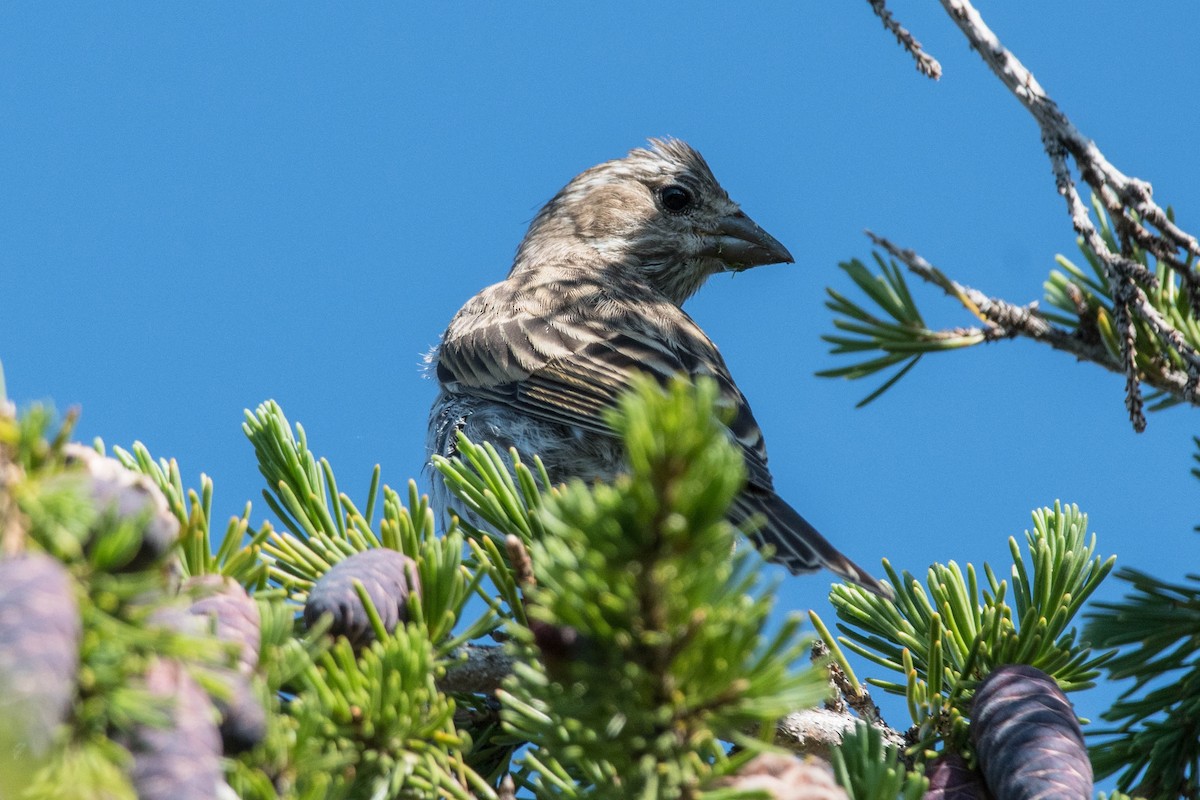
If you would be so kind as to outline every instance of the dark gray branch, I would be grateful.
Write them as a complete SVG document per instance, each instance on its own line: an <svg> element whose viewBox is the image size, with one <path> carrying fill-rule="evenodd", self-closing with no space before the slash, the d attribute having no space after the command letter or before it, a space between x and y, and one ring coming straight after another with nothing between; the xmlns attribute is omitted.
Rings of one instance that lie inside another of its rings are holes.
<svg viewBox="0 0 1200 800"><path fill-rule="evenodd" d="M504 678L512 672L513 658L500 646L491 646L467 644L458 650L459 660L447 669L446 674L436 683L440 691L449 693L492 694L499 688Z"/></svg>

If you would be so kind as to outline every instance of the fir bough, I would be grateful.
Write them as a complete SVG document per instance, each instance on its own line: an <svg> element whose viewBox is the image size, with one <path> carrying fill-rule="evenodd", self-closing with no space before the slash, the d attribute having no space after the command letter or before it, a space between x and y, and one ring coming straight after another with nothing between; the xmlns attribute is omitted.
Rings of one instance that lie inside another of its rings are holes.
<svg viewBox="0 0 1200 800"><path fill-rule="evenodd" d="M885 567L898 595L894 605L853 586L837 585L831 595L843 637L824 637L842 663L838 642L873 662L900 674L901 681L869 680L886 691L906 697L915 729L909 754L920 759L934 757L943 746L972 758L968 729L974 688L995 668L1007 664L1027 664L1050 674L1066 692L1089 688L1113 652L1094 654L1072 625L1078 611L1112 569L1116 558L1096 555L1095 536L1087 537L1087 518L1077 507L1057 505L1033 513L1034 530L1025 532L1025 553L1014 537L1008 540L1013 561L1008 580L1002 579L985 563L983 582L974 567L935 563L929 569L925 586L907 572L899 574L885 561Z"/></svg>
<svg viewBox="0 0 1200 800"><path fill-rule="evenodd" d="M1110 725L1094 732L1092 759L1098 776L1116 775L1119 789L1155 800L1200 797L1200 665L1196 644L1200 639L1200 576L1187 574L1185 582L1172 583L1132 569L1122 569L1117 576L1131 585L1129 593L1121 601L1099 603L1089 622L1087 633L1103 645L1124 648L1107 666L1111 678L1133 682L1101 717Z"/></svg>
<svg viewBox="0 0 1200 800"><path fill-rule="evenodd" d="M531 504L485 500L500 494L512 499L526 479L507 480L493 462L480 482L443 463L451 488L498 510L489 520L528 540L536 585L525 586L523 607L529 624L510 626L520 656L501 696L504 724L510 735L532 744L522 758L524 782L540 797L577 796L636 798L699 798L712 778L730 772L767 744L753 732L769 733L774 721L788 712L816 704L829 693L823 674L804 663L810 642L799 633L799 617L789 617L774 635L767 632L772 593L759 576L760 557L749 547L733 551L734 530L724 517L744 478L742 461L719 418L715 385L674 383L666 391L647 381L622 400L610 422L627 447L629 474L608 485L589 486L577 480ZM728 757L726 741L744 747L737 759ZM509 514L529 518L507 525Z"/></svg>
<svg viewBox="0 0 1200 800"><path fill-rule="evenodd" d="M834 333L823 335L832 354L852 359L853 363L815 373L822 377L856 379L893 372L858 405L870 403L891 388L926 355L990 343L1021 335L1044 341L1117 373L1126 372L1125 360L1132 357L1138 381L1153 388L1152 410L1193 401L1192 381L1185 378L1195 370L1189 358L1200 346L1200 332L1194 254L1177 258L1175 249L1152 237L1139 239L1131 234L1146 224L1135 209L1127 208L1113 217L1114 208L1093 195L1097 242L1126 260L1132 275L1127 289L1115 293L1108 269L1082 236L1075 240L1086 265L1081 267L1060 253L1044 285L1046 304L1012 305L960 284L911 251L904 251L868 232L875 243L906 264L909 271L942 290L980 324L942 329L928 327L900 266L877 251L872 254L878 272L856 259L838 264L865 298L855 298L829 287L826 305L833 313ZM1159 321L1152 324L1143 311L1130 316L1128 301L1113 296L1137 289ZM1174 226L1174 212L1167 208L1164 222ZM1122 343L1123 334L1130 337L1128 353ZM1129 331L1123 329L1123 318L1129 318Z"/></svg>

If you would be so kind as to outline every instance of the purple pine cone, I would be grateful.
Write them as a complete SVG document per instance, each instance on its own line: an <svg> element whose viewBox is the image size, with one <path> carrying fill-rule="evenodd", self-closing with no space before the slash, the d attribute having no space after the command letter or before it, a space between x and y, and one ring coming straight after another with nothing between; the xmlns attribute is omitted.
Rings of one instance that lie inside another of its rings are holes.
<svg viewBox="0 0 1200 800"><path fill-rule="evenodd" d="M305 623L311 628L326 612L332 616L331 634L345 636L356 648L369 643L376 638L368 616L353 585L355 578L361 582L390 634L400 622L407 620L409 591L421 592L415 561L395 550L379 548L358 553L343 560L327 572L311 589L304 610Z"/></svg>
<svg viewBox="0 0 1200 800"><path fill-rule="evenodd" d="M221 744L213 708L208 696L176 661L158 660L152 664L145 677L145 688L159 697L172 698L167 727L138 726L129 737L128 746L134 757L130 775L139 800L212 800L223 777L220 762Z"/></svg>
<svg viewBox="0 0 1200 800"><path fill-rule="evenodd" d="M169 607L155 611L151 618L155 623L191 636L215 635L219 640L239 646L237 669L220 668L212 671L225 686L229 696L212 698L220 717L219 727L224 754L231 755L251 749L265 738L267 724L265 711L252 686L252 680L259 656L261 623L257 604L235 580L218 575L206 575L189 577L183 584L183 591L200 595L187 608Z"/></svg>
<svg viewBox="0 0 1200 800"><path fill-rule="evenodd" d="M7 725L15 722L22 727L20 738L27 742L33 756L42 755L50 743L56 727L65 719L74 696L79 660L81 622L73 578L57 560L40 553L27 553L0 561L0 717Z"/></svg>
<svg viewBox="0 0 1200 800"><path fill-rule="evenodd" d="M239 583L230 578L214 575L192 577L184 582L184 590L193 589L208 593L194 601L187 610L190 614L202 618L214 627L216 636L223 641L239 645L238 669L225 675L230 694L229 699L218 699L216 705L221 716L219 729L225 755L232 755L252 749L265 738L267 726L265 709L253 690L251 679L257 666L261 644L261 621L257 604Z"/></svg>
<svg viewBox="0 0 1200 800"><path fill-rule="evenodd" d="M997 800L1029 800L1046 797L1091 798L1093 790L1093 775L1082 732L1071 705L1052 677L1033 667L1025 665L1007 665L993 671L977 689L973 703L971 734L987 786Z"/></svg>
<svg viewBox="0 0 1200 800"><path fill-rule="evenodd" d="M115 459L103 456L89 447L74 443L64 446L68 466L82 464L86 471L90 496L98 511L121 518L145 517L141 545L128 563L117 565L118 569L127 571L141 569L156 562L172 549L179 536L180 525L162 493L149 477L128 469Z"/></svg>
<svg viewBox="0 0 1200 800"><path fill-rule="evenodd" d="M926 775L929 780L929 787L923 800L987 800L991 797L987 791L978 772L969 768L962 756L955 752L946 752L927 764Z"/></svg>
<svg viewBox="0 0 1200 800"><path fill-rule="evenodd" d="M261 621L257 604L241 585L232 579L218 575L206 575L188 578L183 585L183 592L193 591L199 596L188 608L188 612L211 622L219 639L239 646L238 670L249 677L257 667L261 642Z"/></svg>

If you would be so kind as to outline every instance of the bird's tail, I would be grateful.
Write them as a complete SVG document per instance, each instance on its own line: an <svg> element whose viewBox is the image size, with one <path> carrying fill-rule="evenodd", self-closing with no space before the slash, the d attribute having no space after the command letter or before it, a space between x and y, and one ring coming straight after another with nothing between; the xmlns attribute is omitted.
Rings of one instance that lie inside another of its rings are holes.
<svg viewBox="0 0 1200 800"><path fill-rule="evenodd" d="M752 528L754 515L761 515L762 523L749 532L749 536L757 546L771 546L774 551L771 560L782 564L795 574L817 571L823 568L886 599L894 599L895 595L891 587L877 580L839 551L794 509L774 492L751 485L736 499L730 513L731 519L737 525L747 524Z"/></svg>

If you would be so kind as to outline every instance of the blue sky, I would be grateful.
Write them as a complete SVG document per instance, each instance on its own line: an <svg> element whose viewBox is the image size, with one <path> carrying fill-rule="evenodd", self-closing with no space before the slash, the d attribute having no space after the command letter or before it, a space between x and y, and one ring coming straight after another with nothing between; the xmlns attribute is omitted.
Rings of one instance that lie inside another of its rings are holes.
<svg viewBox="0 0 1200 800"><path fill-rule="evenodd" d="M922 78L864 3L652 4L625 2L582 7L551 3L319 6L308 4L6 4L0 12L0 351L11 397L82 406L81 435L178 458L188 482L211 474L221 516L256 498L256 521L265 514L251 448L240 433L241 411L271 397L306 427L315 450L331 459L343 488L360 497L376 462L393 486L420 472L432 386L418 364L462 301L503 275L535 209L577 172L659 135L677 135L700 149L734 199L796 255L797 263L715 278L687 307L722 350L766 433L779 490L856 560L873 568L881 556L920 574L932 560L1007 564L1006 538L1029 527L1029 510L1062 499L1088 511L1102 551L1158 575L1177 577L1196 563L1197 483L1189 474L1196 413L1182 408L1155 415L1142 436L1128 427L1120 378L1026 342L1006 343L928 359L874 406L853 408L872 385L815 378L812 372L839 364L818 337L832 328L823 287L850 288L836 263L870 254L865 227L913 248L962 282L1019 303L1037 299L1055 253L1075 254L1074 238L1031 119L988 71L936 3L897 3L894 10L946 68L939 84ZM1192 35L1200 24L1200 5L1105 3L988 2L979 10L1077 124L1124 171L1148 179L1191 231L1200 230L1200 183L1195 152L1200 86ZM785 580L783 605L827 611L824 575ZM920 287L918 301L937 324L971 324L936 292ZM1076 696L1082 713L1094 715L1114 696L1110 688Z"/></svg>

